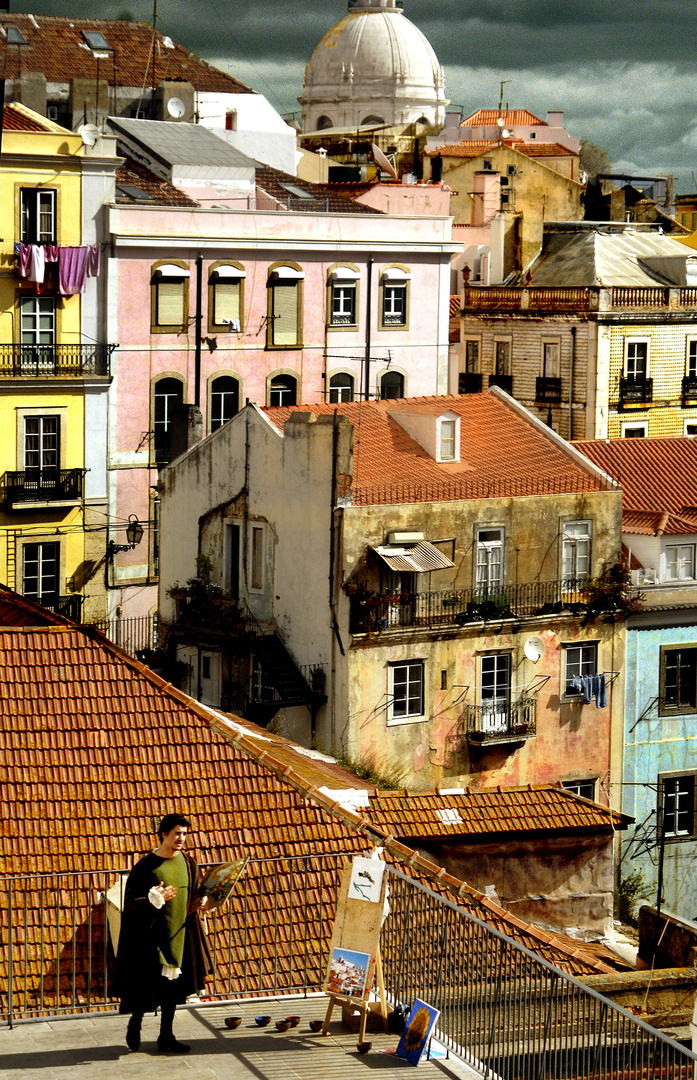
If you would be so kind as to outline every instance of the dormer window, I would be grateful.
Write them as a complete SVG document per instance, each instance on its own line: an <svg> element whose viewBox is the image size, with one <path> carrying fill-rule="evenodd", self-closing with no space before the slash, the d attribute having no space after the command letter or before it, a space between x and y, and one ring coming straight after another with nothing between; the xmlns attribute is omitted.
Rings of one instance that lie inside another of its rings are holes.
<svg viewBox="0 0 697 1080"><path fill-rule="evenodd" d="M438 418L438 431L437 460L441 462L452 462L459 461L459 436L460 422L459 417L451 417L447 416Z"/></svg>

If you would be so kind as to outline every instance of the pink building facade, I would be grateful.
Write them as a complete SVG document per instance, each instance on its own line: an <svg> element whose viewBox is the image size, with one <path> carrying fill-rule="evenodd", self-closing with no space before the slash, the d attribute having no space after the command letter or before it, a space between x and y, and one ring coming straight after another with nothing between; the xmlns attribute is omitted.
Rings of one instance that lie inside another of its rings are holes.
<svg viewBox="0 0 697 1080"><path fill-rule="evenodd" d="M450 258L457 248L451 241L451 219L345 212L240 210L140 204L111 206L108 217L113 251L107 267L112 329L119 346L115 356L109 420L109 516L117 544L123 540L123 526L133 514L147 527L137 547L116 553L109 570L110 617L144 617L156 610L159 555L157 469L231 418L248 401L280 405L447 393L450 277Z"/></svg>

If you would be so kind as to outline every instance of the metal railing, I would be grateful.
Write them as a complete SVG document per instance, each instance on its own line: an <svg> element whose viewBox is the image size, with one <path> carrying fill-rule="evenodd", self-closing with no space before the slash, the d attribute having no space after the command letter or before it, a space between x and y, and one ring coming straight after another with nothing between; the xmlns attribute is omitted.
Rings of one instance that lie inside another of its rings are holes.
<svg viewBox="0 0 697 1080"><path fill-rule="evenodd" d="M111 375L110 361L115 345L93 343L89 344L68 344L34 345L13 343L0 345L0 378L23 377L47 377L60 376L73 377L92 376L107 377Z"/></svg>
<svg viewBox="0 0 697 1080"><path fill-rule="evenodd" d="M410 1007L417 996L440 1011L435 1035L449 1050L484 1076L512 1080L577 1080L693 1080L696 1057L690 1051L448 899L388 865L390 910L380 937L387 998ZM0 941L0 1020L11 1026L18 1020L83 1014L116 1007L109 919L117 916L125 874L98 872L0 878L0 907L6 925ZM230 902L208 919L208 938L215 965L205 996L214 999L316 991L322 988L341 872L350 855L346 852L300 858L251 861ZM110 889L111 907L104 899Z"/></svg>
<svg viewBox="0 0 697 1080"><path fill-rule="evenodd" d="M417 996L441 1012L434 1035L454 1054L484 1076L504 1080L592 1080L693 1080L696 1057L688 1050L520 944L396 870L389 868L390 912L382 930L381 949L386 987L389 997L410 1007Z"/></svg>
<svg viewBox="0 0 697 1080"><path fill-rule="evenodd" d="M40 605L48 610L71 620L76 623L80 623L82 614L83 596L79 594L71 594L63 596L45 597L36 600Z"/></svg>
<svg viewBox="0 0 697 1080"><path fill-rule="evenodd" d="M3 500L10 504L34 502L79 502L83 496L83 482L86 470L82 469L61 470L57 469L39 469L22 471L7 471L0 482Z"/></svg>
<svg viewBox="0 0 697 1080"><path fill-rule="evenodd" d="M481 705L465 704L460 721L461 737L472 746L511 741L525 740L536 735L536 698L529 695L522 695L518 700L486 703Z"/></svg>
<svg viewBox="0 0 697 1080"><path fill-rule="evenodd" d="M629 379L621 377L619 381L619 407L622 408L628 406L650 404L653 399L653 378L635 379Z"/></svg>
<svg viewBox="0 0 697 1080"><path fill-rule="evenodd" d="M157 614L142 616L104 619L91 623L115 644L134 656L143 651L156 649L158 645L158 618Z"/></svg>
<svg viewBox="0 0 697 1080"><path fill-rule="evenodd" d="M565 613L576 615L585 614L591 605L603 603L603 593L598 583L588 578L580 578L518 584L502 585L493 588L462 588L439 592L365 596L356 593L351 599L351 633L376 632L402 628L446 624L464 626L469 623L507 618L526 618Z"/></svg>
<svg viewBox="0 0 697 1080"><path fill-rule="evenodd" d="M536 379L536 399L538 402L551 403L557 403L561 402L562 393L561 388L561 379L558 377L537 376Z"/></svg>

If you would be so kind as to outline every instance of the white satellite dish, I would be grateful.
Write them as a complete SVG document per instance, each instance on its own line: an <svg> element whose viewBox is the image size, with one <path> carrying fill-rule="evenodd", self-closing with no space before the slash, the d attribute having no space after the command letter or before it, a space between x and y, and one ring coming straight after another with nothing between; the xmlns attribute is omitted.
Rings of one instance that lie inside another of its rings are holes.
<svg viewBox="0 0 697 1080"><path fill-rule="evenodd" d="M391 175L396 180L398 179L398 175L394 166L376 144L372 143L372 152L377 165L384 171Z"/></svg>
<svg viewBox="0 0 697 1080"><path fill-rule="evenodd" d="M526 641L524 647L524 653L527 659L536 664L545 654L545 645L543 640L537 635L532 635Z"/></svg>
<svg viewBox="0 0 697 1080"><path fill-rule="evenodd" d="M77 130L77 132L80 136L84 145L92 147L96 144L101 135L101 133L98 127L92 124L82 124Z"/></svg>
<svg viewBox="0 0 697 1080"><path fill-rule="evenodd" d="M179 98L175 96L169 99L166 106L169 116L175 119L179 119L184 116L186 109L185 103Z"/></svg>
<svg viewBox="0 0 697 1080"><path fill-rule="evenodd" d="M507 129L508 128L503 128L501 134L504 139L513 137L512 136L512 132Z"/></svg>

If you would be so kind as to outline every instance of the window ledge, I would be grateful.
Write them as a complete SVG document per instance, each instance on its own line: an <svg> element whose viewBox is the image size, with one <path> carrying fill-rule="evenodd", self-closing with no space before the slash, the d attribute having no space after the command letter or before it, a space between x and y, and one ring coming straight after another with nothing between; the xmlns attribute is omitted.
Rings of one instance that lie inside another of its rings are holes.
<svg viewBox="0 0 697 1080"><path fill-rule="evenodd" d="M390 719L386 722L388 727L406 725L426 722L428 718L422 714L421 715L415 716L395 718Z"/></svg>

